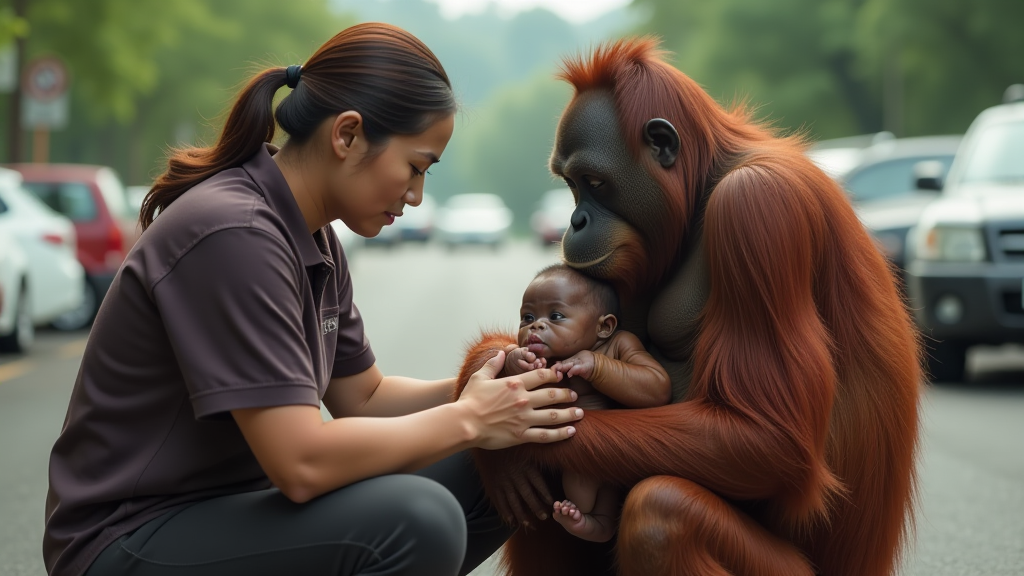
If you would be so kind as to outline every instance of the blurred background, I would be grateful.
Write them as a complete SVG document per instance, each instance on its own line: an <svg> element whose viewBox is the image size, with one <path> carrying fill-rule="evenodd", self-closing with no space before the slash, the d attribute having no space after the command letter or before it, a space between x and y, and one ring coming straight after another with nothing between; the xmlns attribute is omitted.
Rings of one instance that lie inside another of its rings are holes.
<svg viewBox="0 0 1024 576"><path fill-rule="evenodd" d="M522 290L538 269L559 259L558 245L573 209L572 195L548 173L547 163L559 115L572 94L555 76L560 60L626 34L657 34L677 65L724 105L745 101L783 133L801 132L811 141L810 157L844 186L859 216L894 266L929 348L927 362L934 384L926 389L919 536L904 565L905 574L1024 574L1024 347L1024 4L1022 0L42 0L0 0L0 263L0 574L42 574L40 547L48 452L62 421L93 316L122 260L138 237L137 210L171 147L212 143L237 89L259 68L301 63L332 34L359 21L385 21L412 31L436 53L450 75L462 106L449 147L426 181L426 199L374 239L360 238L338 223L371 341L384 371L426 378L449 377L460 363L463 347L483 328L515 327Z"/></svg>

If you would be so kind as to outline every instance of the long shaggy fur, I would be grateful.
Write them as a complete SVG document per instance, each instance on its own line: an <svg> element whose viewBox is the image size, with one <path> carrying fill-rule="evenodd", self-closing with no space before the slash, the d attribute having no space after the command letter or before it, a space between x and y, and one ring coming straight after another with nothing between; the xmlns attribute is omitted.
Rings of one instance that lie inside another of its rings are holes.
<svg viewBox="0 0 1024 576"><path fill-rule="evenodd" d="M912 526L920 380L919 342L887 264L856 217L842 190L807 159L799 138L778 138L742 110L725 111L685 75L664 62L652 38L620 41L597 49L591 58L567 61L562 74L578 91L610 89L615 97L622 130L635 157L662 186L666 218L643 232L649 243L640 293L651 293L676 265L692 231L702 224L711 290L701 318L688 394L682 402L654 409L590 412L577 426L578 433L571 441L477 455L487 487L507 469L532 463L550 471L568 469L629 488L658 475L681 480L643 483L644 493L630 494L620 532L620 547L664 538L660 574L784 574L796 559L825 576L884 576L892 573ZM658 168L643 148L640 131L647 120L658 116L674 123L683 141L681 156L671 171ZM549 554L553 536L541 539L518 535L508 564L514 576L596 574L611 569L587 572L564 566L536 571L538 554ZM701 545L682 523L694 520L749 536L745 539L714 538L717 528L700 531ZM460 378L464 382L482 347L499 348L515 339L493 334L470 353ZM620 550L623 574L643 573L636 550ZM694 502L714 500L693 517ZM643 508L642 518L629 515Z"/></svg>

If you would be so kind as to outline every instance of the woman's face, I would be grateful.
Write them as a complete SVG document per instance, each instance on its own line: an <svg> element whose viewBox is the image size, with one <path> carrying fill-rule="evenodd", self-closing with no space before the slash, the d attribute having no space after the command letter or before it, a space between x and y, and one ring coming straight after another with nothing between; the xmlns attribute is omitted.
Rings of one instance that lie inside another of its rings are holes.
<svg viewBox="0 0 1024 576"><path fill-rule="evenodd" d="M375 157L367 158L369 148L361 130L357 131L349 153L331 174L327 186L328 197L323 200L331 219L341 219L351 230L364 237L375 237L384 226L392 224L408 206L418 206L422 200L425 173L430 166L439 160L452 135L455 116L449 115L436 121L420 134L392 136Z"/></svg>

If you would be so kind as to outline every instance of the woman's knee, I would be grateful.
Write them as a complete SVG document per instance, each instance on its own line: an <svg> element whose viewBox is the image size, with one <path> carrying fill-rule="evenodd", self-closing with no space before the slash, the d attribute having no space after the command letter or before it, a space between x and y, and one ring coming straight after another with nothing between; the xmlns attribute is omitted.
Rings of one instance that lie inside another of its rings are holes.
<svg viewBox="0 0 1024 576"><path fill-rule="evenodd" d="M347 488L356 492L345 499L350 503L352 495L372 511L370 517L374 519L363 524L363 528L376 533L369 542L375 549L380 565L374 568L384 574L455 575L460 568L466 551L467 535L466 521L462 507L451 493L436 481L413 475L388 475L358 483ZM352 512L347 502L337 512L340 516ZM325 495L324 499L330 500L330 495Z"/></svg>

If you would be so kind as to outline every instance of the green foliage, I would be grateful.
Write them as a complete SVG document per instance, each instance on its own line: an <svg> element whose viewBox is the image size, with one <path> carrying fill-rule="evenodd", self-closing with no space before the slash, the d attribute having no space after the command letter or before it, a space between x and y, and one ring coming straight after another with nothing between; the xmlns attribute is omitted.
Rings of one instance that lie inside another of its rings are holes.
<svg viewBox="0 0 1024 576"><path fill-rule="evenodd" d="M896 69L901 78L902 106L900 117L903 131L908 134L949 133L962 132L980 110L999 103L1005 89L1011 84L1024 81L1024 2L1015 0L866 0L857 18L858 54L866 82L877 91L882 91L887 65Z"/></svg>
<svg viewBox="0 0 1024 576"><path fill-rule="evenodd" d="M462 191L489 192L502 196L514 213L516 226L521 230L525 228L538 200L543 192L564 185L552 178L548 165L558 119L571 95L569 86L545 72L536 75L525 83L498 92L481 106L478 114L471 112L466 114L467 120L445 154L445 164L451 152L463 181L470 185ZM456 191L440 190L435 184L430 184L440 198Z"/></svg>
<svg viewBox="0 0 1024 576"><path fill-rule="evenodd" d="M51 160L113 165L130 184L145 184L163 169L166 150L172 146L213 140L219 130L219 118L227 111L237 90L253 72L264 67L302 62L327 39L354 21L329 11L327 0L173 0L92 0L85 2L69 0L32 0L27 17L32 30L27 39L28 55L56 54L66 62L71 73L71 126L52 135Z"/></svg>
<svg viewBox="0 0 1024 576"><path fill-rule="evenodd" d="M831 137L889 129L901 135L962 132L981 109L997 103L1007 85L1024 80L1024 3L1014 0L787 0L634 0L634 6L649 17L638 31L658 34L675 54L674 63L724 103L746 97L779 125L791 129L806 128L816 137Z"/></svg>
<svg viewBox="0 0 1024 576"><path fill-rule="evenodd" d="M12 8L8 6L0 7L0 46L7 46L17 38L26 37L29 31L28 20L17 16Z"/></svg>

